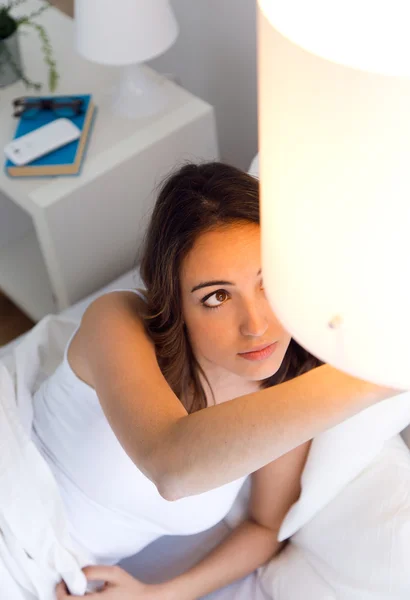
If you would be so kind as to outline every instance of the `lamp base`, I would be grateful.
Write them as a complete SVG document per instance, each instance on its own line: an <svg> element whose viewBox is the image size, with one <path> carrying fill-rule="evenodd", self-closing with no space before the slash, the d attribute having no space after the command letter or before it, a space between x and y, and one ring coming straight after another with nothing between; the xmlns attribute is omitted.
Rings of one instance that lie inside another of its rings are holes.
<svg viewBox="0 0 410 600"><path fill-rule="evenodd" d="M152 76L141 64L136 64L123 67L118 87L114 89L112 98L113 106L113 111L118 115L133 119L137 118L141 118L155 114L164 108L167 103L167 99L159 77Z"/></svg>

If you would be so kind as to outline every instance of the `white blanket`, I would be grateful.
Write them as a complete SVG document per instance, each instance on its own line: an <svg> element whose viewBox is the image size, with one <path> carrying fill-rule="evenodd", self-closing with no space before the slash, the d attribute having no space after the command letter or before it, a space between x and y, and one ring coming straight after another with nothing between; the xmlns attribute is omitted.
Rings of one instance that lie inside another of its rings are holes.
<svg viewBox="0 0 410 600"><path fill-rule="evenodd" d="M1 597L10 600L54 600L55 584L63 578L72 593L82 595L86 590L86 580L80 568L91 562L84 552L73 544L68 531L68 526L57 486L49 467L31 440L30 434L32 422L32 395L42 379L54 369L56 361L61 359L62 347L76 324L57 317L48 317L40 322L9 356L0 363L0 581Z"/></svg>

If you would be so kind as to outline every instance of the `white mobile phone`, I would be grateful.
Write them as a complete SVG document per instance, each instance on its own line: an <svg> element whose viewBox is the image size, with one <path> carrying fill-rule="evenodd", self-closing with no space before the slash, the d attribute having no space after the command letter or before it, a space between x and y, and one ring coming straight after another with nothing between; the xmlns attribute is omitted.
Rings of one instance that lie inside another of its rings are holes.
<svg viewBox="0 0 410 600"><path fill-rule="evenodd" d="M23 166L44 155L81 137L81 131L73 122L66 118L59 118L27 134L15 139L6 145L4 149L5 154L16 166Z"/></svg>

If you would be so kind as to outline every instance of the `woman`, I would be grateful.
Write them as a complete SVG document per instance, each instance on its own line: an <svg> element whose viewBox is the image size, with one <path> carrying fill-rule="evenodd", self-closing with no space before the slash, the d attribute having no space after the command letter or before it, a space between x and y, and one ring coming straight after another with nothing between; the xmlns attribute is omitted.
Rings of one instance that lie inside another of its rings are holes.
<svg viewBox="0 0 410 600"><path fill-rule="evenodd" d="M69 344L63 363L38 391L35 401L35 438L56 477L69 516L73 539L94 556L96 562L112 563L137 552L162 534L190 534L209 528L223 518L229 510L246 475L252 473L252 488L248 519L197 566L180 577L159 586L145 586L118 570L103 569L104 577L110 583L103 593L107 598L198 598L250 573L281 550L276 535L285 514L300 492L300 480L311 437L377 401L393 395L393 391L357 380L326 366L315 368L320 363L291 339L274 315L265 296L261 271L258 181L230 166L213 163L185 166L165 183L160 193L149 228L140 271L147 289L143 299L131 291L119 291L102 296L89 307ZM68 597L60 586L59 597ZM99 574L91 569L90 579Z"/></svg>

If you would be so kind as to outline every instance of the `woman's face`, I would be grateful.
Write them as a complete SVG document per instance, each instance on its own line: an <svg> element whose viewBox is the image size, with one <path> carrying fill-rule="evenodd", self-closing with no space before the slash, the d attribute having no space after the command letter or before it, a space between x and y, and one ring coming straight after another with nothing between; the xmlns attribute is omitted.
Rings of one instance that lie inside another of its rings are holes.
<svg viewBox="0 0 410 600"><path fill-rule="evenodd" d="M249 381L260 381L272 375L279 369L291 339L273 313L265 295L261 270L260 227L252 223L243 223L219 228L201 235L184 261L181 270L181 283L183 315L195 356L207 375L214 381L218 381L229 373Z"/></svg>

